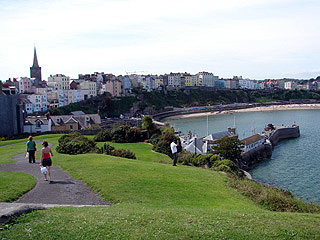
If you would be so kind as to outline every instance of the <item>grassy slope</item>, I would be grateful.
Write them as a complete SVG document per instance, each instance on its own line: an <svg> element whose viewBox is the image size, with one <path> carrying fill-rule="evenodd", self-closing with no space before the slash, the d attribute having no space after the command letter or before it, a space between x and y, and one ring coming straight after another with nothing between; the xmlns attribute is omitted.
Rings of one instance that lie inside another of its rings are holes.
<svg viewBox="0 0 320 240"><path fill-rule="evenodd" d="M4 172L0 172L0 202L11 202L17 199L23 195L25 193L34 187L36 183L36 179L32 176L28 174L24 173Z"/></svg>
<svg viewBox="0 0 320 240"><path fill-rule="evenodd" d="M141 155L137 153L137 160L124 159L103 155L93 154L70 156L56 153L53 162L70 172L73 177L81 179L102 195L106 199L118 203L110 207L75 208L57 208L44 211L37 211L19 218L19 223L0 233L0 238L15 239L27 238L40 239L105 239L110 238L129 239L166 239L173 238L182 239L199 238L208 239L212 238L223 239L316 239L320 237L320 215L314 214L283 213L271 212L262 209L227 186L224 175L208 170L182 166L174 167L168 164L162 164L150 159L153 155L144 158L142 150ZM135 149L140 148L134 144L132 145L121 145ZM49 140L56 144L57 137Z"/></svg>

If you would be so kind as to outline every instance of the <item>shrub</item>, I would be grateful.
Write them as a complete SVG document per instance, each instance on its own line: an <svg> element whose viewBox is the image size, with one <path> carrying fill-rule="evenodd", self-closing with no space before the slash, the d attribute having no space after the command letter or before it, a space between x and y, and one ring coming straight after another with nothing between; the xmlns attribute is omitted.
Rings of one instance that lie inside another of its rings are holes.
<svg viewBox="0 0 320 240"><path fill-rule="evenodd" d="M111 131L112 139L113 142L121 143L125 143L126 141L126 132L127 130L125 129L130 127L123 125L117 125L119 126L115 126Z"/></svg>
<svg viewBox="0 0 320 240"><path fill-rule="evenodd" d="M177 139L177 137L173 134L175 133L167 132L166 133L162 135L160 140L157 144L153 146L153 150L158 152L163 153L173 158L173 156L171 150L170 145L173 140Z"/></svg>
<svg viewBox="0 0 320 240"><path fill-rule="evenodd" d="M109 156L114 149L115 149L114 147L110 145L105 143L98 151L98 153L107 154L109 154Z"/></svg>
<svg viewBox="0 0 320 240"><path fill-rule="evenodd" d="M319 213L320 213L320 205L312 202L306 203L303 202L294 198L293 194L290 191L279 189L275 187L267 185L264 185L258 182L250 180L237 177L233 175L228 178L228 184L242 194L257 203L272 211L293 212Z"/></svg>
<svg viewBox="0 0 320 240"><path fill-rule="evenodd" d="M226 159L222 160L220 160L215 162L213 165L213 167L217 167L221 165L225 165L230 167L230 169L235 170L237 170L238 169L234 162L230 160Z"/></svg>
<svg viewBox="0 0 320 240"><path fill-rule="evenodd" d="M194 154L187 151L182 151L179 155L179 162L180 162L185 165L202 166L207 166L210 168L212 167L213 163L221 159L220 158L218 155L212 154L203 155L201 154Z"/></svg>
<svg viewBox="0 0 320 240"><path fill-rule="evenodd" d="M112 151L111 154L111 155L120 157L132 159L136 159L136 157L134 153L127 149L116 149Z"/></svg>
<svg viewBox="0 0 320 240"><path fill-rule="evenodd" d="M108 144L105 143L103 147L102 147L96 152L100 153L114 156L126 158L132 159L136 159L136 157L134 153L127 149L116 149L112 146Z"/></svg>
<svg viewBox="0 0 320 240"><path fill-rule="evenodd" d="M126 141L131 143L132 142L138 142L143 141L143 139L141 135L141 130L137 128L132 128L128 127L130 128L126 128L126 136L125 134Z"/></svg>
<svg viewBox="0 0 320 240"><path fill-rule="evenodd" d="M100 142L111 141L111 135L110 130L102 130L96 134L93 139L96 142Z"/></svg>
<svg viewBox="0 0 320 240"><path fill-rule="evenodd" d="M58 139L59 144L56 149L58 153L71 154L81 154L95 151L96 149L96 144L93 140L89 140L89 139L83 136L78 133L73 133L65 135L64 135Z"/></svg>
<svg viewBox="0 0 320 240"><path fill-rule="evenodd" d="M151 145L156 145L160 140L161 139L161 135L156 133L157 134L153 134L150 139L147 140L147 142L153 144Z"/></svg>
<svg viewBox="0 0 320 240"><path fill-rule="evenodd" d="M99 132L98 131L97 136L96 134L93 140L97 142L103 142L110 141L112 140L111 131L109 130L103 130Z"/></svg>

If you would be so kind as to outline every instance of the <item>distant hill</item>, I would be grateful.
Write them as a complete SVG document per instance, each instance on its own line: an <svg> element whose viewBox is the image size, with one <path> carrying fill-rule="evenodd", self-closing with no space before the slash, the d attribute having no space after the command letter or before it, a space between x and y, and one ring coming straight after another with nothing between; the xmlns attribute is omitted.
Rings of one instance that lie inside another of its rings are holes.
<svg viewBox="0 0 320 240"><path fill-rule="evenodd" d="M49 110L52 115L59 115L68 114L73 111L82 111L86 113L97 113L99 110L100 117L117 117L121 114L127 113L134 107L133 113L143 113L145 109L150 108L156 110L161 110L168 106L179 107L183 107L202 106L224 104L239 103L267 102L278 101L287 101L297 99L313 99L320 100L320 91L292 90L279 90L275 91L259 90L221 90L209 91L205 89L184 89L173 91L155 91L149 92L137 89L133 91L133 96L121 97L115 97L113 98L107 94L102 95L83 101L59 108Z"/></svg>

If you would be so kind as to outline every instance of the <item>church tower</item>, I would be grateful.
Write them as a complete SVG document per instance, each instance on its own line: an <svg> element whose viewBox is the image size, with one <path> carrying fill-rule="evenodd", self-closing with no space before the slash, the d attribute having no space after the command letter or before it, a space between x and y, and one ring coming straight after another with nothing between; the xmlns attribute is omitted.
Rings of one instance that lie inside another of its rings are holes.
<svg viewBox="0 0 320 240"><path fill-rule="evenodd" d="M33 65L34 66L30 67L30 76L31 78L35 78L35 86L39 86L40 85L42 80L41 73L41 67L39 67L36 51L36 49L34 46L34 54Z"/></svg>

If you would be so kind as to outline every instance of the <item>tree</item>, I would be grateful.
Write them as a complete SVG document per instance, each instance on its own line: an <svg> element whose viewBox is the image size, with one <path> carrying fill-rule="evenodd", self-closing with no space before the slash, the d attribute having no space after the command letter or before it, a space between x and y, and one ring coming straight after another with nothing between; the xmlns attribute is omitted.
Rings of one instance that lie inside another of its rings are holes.
<svg viewBox="0 0 320 240"><path fill-rule="evenodd" d="M238 139L234 137L225 137L216 141L214 145L212 147L212 151L213 153L218 155L223 159L228 159L232 161L238 166L241 159L241 154L243 146L244 146L242 142Z"/></svg>
<svg viewBox="0 0 320 240"><path fill-rule="evenodd" d="M151 137L153 133L157 130L157 126L153 123L152 117L148 115L146 115L142 120L141 125L142 129L146 130L148 134L148 140Z"/></svg>

